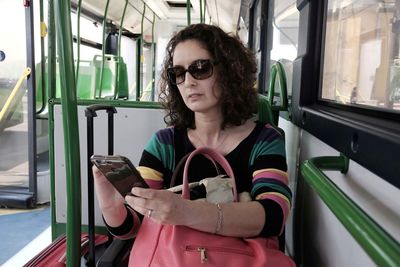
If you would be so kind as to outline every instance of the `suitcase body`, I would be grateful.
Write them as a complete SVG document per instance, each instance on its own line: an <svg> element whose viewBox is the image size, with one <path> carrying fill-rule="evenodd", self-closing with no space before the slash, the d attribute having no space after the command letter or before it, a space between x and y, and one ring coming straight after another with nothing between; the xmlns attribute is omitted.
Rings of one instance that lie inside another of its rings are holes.
<svg viewBox="0 0 400 267"><path fill-rule="evenodd" d="M84 114L87 118L87 145L88 187L88 233L81 234L81 266L87 266L92 267L96 266L103 267L112 267L110 266L124 267L128 265L129 255L134 240L112 240L111 235L95 235L94 208L94 185L92 169L92 164L89 158L93 155L94 139L94 117L97 117L97 111L104 110L108 113L108 154L113 156L114 142L113 143L114 136L113 132L114 124L114 114L117 113L116 108L105 105L99 105L95 104L87 107ZM46 248L24 265L24 267L61 267L66 266L66 235L61 235Z"/></svg>
<svg viewBox="0 0 400 267"><path fill-rule="evenodd" d="M61 235L56 239L47 247L36 256L29 261L29 262L24 265L24 267L66 267L66 235ZM81 255L82 257L88 253L89 249L89 238L87 234L81 234ZM108 241L108 237L103 235L96 235L94 241L97 246L104 245Z"/></svg>

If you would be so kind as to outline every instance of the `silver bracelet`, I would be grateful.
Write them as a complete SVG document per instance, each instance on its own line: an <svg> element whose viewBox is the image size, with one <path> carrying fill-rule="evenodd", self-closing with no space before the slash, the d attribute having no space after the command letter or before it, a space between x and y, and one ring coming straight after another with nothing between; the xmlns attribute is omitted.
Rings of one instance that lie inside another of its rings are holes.
<svg viewBox="0 0 400 267"><path fill-rule="evenodd" d="M219 203L217 204L216 204L218 211L217 219L216 228L214 233L217 234L221 231L223 224L223 213L220 203Z"/></svg>

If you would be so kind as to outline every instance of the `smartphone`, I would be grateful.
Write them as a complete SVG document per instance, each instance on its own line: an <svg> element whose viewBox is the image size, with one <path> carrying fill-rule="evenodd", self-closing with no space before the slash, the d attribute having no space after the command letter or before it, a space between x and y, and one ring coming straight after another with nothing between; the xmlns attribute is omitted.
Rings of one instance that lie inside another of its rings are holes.
<svg viewBox="0 0 400 267"><path fill-rule="evenodd" d="M145 181L141 176L139 172L130 161L129 159L123 156L117 155L108 156L102 155L93 155L91 158L91 162L98 168L117 190L123 197L131 193L132 187L140 187L147 188L149 187Z"/></svg>

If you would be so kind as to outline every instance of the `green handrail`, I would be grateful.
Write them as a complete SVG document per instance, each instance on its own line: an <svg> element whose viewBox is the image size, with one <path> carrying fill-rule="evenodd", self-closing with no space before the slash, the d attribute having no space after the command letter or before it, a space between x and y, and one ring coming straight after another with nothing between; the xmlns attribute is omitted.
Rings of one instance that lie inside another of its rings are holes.
<svg viewBox="0 0 400 267"><path fill-rule="evenodd" d="M204 23L203 20L203 11L202 4L202 0L199 0L199 4L200 8L199 6L200 14L200 23Z"/></svg>
<svg viewBox="0 0 400 267"><path fill-rule="evenodd" d="M128 0L126 0L125 3L122 16L120 23L119 33L118 38L118 49L117 53L118 57L118 65L116 71L116 77L117 81L116 84L116 88L114 91L114 95L113 99L117 99L119 97L118 94L120 90L120 76L119 74L121 70L121 42L123 26L124 21L128 3Z"/></svg>
<svg viewBox="0 0 400 267"><path fill-rule="evenodd" d="M52 101L55 97L56 93L56 39L55 31L54 0L48 0L48 62L47 69L48 99ZM51 225L53 226L56 224L55 185L55 178L54 149L54 122L53 105L49 105L48 121L49 137L49 153L50 163L49 167L51 180L50 181L51 199L50 198L51 206ZM56 237L56 227L51 227L53 241Z"/></svg>
<svg viewBox="0 0 400 267"><path fill-rule="evenodd" d="M203 8L203 23L205 23L205 19L207 6L207 0L202 0L204 1Z"/></svg>
<svg viewBox="0 0 400 267"><path fill-rule="evenodd" d="M284 69L281 63L279 61L275 63L274 63L271 68L269 85L268 94L268 100L270 104L273 111L274 117L274 121L277 126L278 123L279 111L284 111L288 110L287 88L286 77ZM275 88L276 80L277 76L279 80L280 96L280 104L279 106L275 106L273 102L274 97L275 93Z"/></svg>
<svg viewBox="0 0 400 267"><path fill-rule="evenodd" d="M152 81L151 97L151 101L154 101L155 93L155 69L156 51L156 46L154 42L154 35L155 17L155 13L153 12L152 30L152 46L151 44L152 50Z"/></svg>
<svg viewBox="0 0 400 267"><path fill-rule="evenodd" d="M316 192L339 220L355 239L375 263L381 267L392 267L399 266L400 260L400 244L382 228L342 191L320 170L339 170L343 173L347 173L349 162L347 157L342 155L335 157L318 157L307 160L301 164L300 168L302 175L306 181Z"/></svg>
<svg viewBox="0 0 400 267"><path fill-rule="evenodd" d="M56 32L57 39L59 64L61 87L61 103L63 118L63 123L65 155L66 182L67 192L67 224L66 228L67 238L67 266L80 266L80 253L81 197L80 160L79 137L77 109L76 89L73 54L72 40L70 0L57 0L55 3L55 14L57 33Z"/></svg>
<svg viewBox="0 0 400 267"><path fill-rule="evenodd" d="M143 50L143 46L144 38L143 39L144 31L144 21L146 9L146 5L143 1L143 8L141 22L141 31L140 36L137 40L137 61L136 82L136 101L140 101L141 95L142 97L143 87L143 79L142 75L143 71L142 71L144 60Z"/></svg>
<svg viewBox="0 0 400 267"><path fill-rule="evenodd" d="M77 57L75 80L76 78L76 84L78 84L79 75L80 63L80 46L81 42L80 35L80 22L81 10L82 0L80 0L78 1L77 12L77 51Z"/></svg>
<svg viewBox="0 0 400 267"><path fill-rule="evenodd" d="M105 31L106 33L106 28L107 20L106 22L107 17L109 4L110 0L107 0L103 18L102 38L102 59L100 72L99 79L100 79L99 84L99 93L98 97L101 98L102 92L104 70L105 60L105 52L106 40L106 36Z"/></svg>
<svg viewBox="0 0 400 267"><path fill-rule="evenodd" d="M190 25L191 25L191 4L190 0L188 0L186 1L187 5L187 24Z"/></svg>

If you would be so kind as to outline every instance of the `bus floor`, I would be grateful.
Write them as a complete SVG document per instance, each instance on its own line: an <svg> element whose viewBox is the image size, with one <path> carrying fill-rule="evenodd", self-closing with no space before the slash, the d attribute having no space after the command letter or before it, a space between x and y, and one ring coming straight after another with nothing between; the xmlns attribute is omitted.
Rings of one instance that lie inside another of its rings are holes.
<svg viewBox="0 0 400 267"><path fill-rule="evenodd" d="M36 209L22 210L0 209L0 266L7 267L23 266L28 261L48 245L51 243L51 222L50 205L39 205Z"/></svg>

